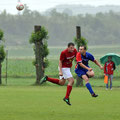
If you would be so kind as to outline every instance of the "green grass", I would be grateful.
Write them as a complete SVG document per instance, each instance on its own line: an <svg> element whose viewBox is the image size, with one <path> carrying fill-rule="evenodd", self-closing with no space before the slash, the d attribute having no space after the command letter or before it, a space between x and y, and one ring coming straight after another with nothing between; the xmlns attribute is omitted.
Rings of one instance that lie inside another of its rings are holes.
<svg viewBox="0 0 120 120"><path fill-rule="evenodd" d="M32 64L33 59L12 59L14 58L8 60L8 77L35 77L36 73L35 67ZM45 73L46 74L53 77L58 77L58 64L59 60L57 59L58 60L53 59L49 59L49 66L50 67L46 68ZM103 70L100 70L99 67L94 64L95 63L90 62L90 67L92 67L95 73L95 76L96 78L103 77ZM116 67L118 68L115 71L115 72L114 76L116 77L120 77L119 70L120 72L120 67ZM5 61L3 65L2 72L2 73L4 77L6 73L6 70ZM75 77L74 69L75 67L75 62L73 65L72 72Z"/></svg>
<svg viewBox="0 0 120 120"><path fill-rule="evenodd" d="M120 102L120 98L119 94L120 88L115 88L114 87L112 91L108 90L107 92L104 88L98 88L94 87L95 92L99 94L99 98L92 98L86 88L73 88L73 90L71 96L71 100L72 106L69 106L62 101L64 100L62 100L64 96L66 91L66 87L50 86L41 86L43 87L35 86L17 86L19 87L11 86L1 86L0 89L0 119L3 120L62 120L113 120L119 120L120 118L120 108L119 106Z"/></svg>
<svg viewBox="0 0 120 120"><path fill-rule="evenodd" d="M35 78L16 78L10 77L7 79L7 83L6 84L6 79L4 78L2 78L2 85L4 86L8 85L6 86L31 86L35 84L36 80Z"/></svg>
<svg viewBox="0 0 120 120"><path fill-rule="evenodd" d="M120 101L120 97L119 93L120 89L120 77L119 70L120 72L120 67L118 67L114 74L113 85L114 86L112 91L108 90L107 92L105 89L105 85L103 81L103 72L96 66L92 63L89 65L94 69L95 73L95 78L90 79L90 82L93 87L94 91L99 94L99 98L92 98L86 88L84 82L84 87L80 87L76 88L74 84L73 90L71 96L71 100L72 106L69 106L63 102L63 98L66 92L66 86L58 86L48 82L42 86L34 86L35 80L35 67L31 64L34 57L33 51L31 47L9 47L8 50L9 50L8 71L8 75L7 86L6 83L5 78L2 78L2 82L3 84L0 88L0 120L120 120L120 106L119 108ZM46 70L45 74L46 74L52 77L58 77L58 63L60 51L64 49L64 47L50 47L50 55L48 56L50 63L49 67ZM108 52L113 52L120 53L119 46L90 46L89 51L93 53L96 57L98 59L104 54ZM5 61L2 66L2 73L5 77ZM73 66L72 72L75 78L74 68L75 64Z"/></svg>
<svg viewBox="0 0 120 120"><path fill-rule="evenodd" d="M10 73L9 75L12 76L14 71L17 71L16 74L17 77L18 75L22 76L23 72L26 73L26 77L27 75L29 76L31 75L31 71L35 76L35 70L33 65L32 67L32 59L34 59L34 54L32 46L9 46L5 49L8 49L8 58L9 56L8 66ZM107 53L112 52L120 54L120 47L119 45L109 46L111 45L101 46L97 45L99 46L89 46L88 49L89 47L88 51L93 54L96 58L97 59L99 60L100 57ZM57 70L58 62L61 51L67 47L63 46L56 46L54 47L49 47L49 51L50 53L48 57L48 58L50 62L50 64L49 68L46 69L46 72L48 74L47 70L48 71L52 70L52 72L50 74ZM3 70L3 75L5 71L5 63L4 61ZM28 74L27 72L28 70ZM50 67L50 70L49 69Z"/></svg>
<svg viewBox="0 0 120 120"><path fill-rule="evenodd" d="M7 85L6 83L6 79L4 78L2 78L2 85L4 86L8 85L6 86L34 86L36 81L36 78L35 77L31 78L13 78L9 77L7 80ZM90 81L91 85L97 87L105 87L104 80L103 78L91 78ZM120 78L114 78L113 81L113 87L120 87ZM47 83L43 85L48 86L54 86L56 85L49 82L47 82ZM76 79L75 78L77 77L74 77L75 82L74 85L75 87L76 85ZM85 83L83 80L84 85L85 87ZM67 85L67 80L66 83L65 85Z"/></svg>
<svg viewBox="0 0 120 120"><path fill-rule="evenodd" d="M34 58L34 54L32 46L31 45L29 46L7 46L8 54L9 58ZM118 45L108 45L102 46L104 45L100 46L102 45L99 45L95 46L88 46L88 51L90 52L98 58L99 58L105 54L107 53L111 53L109 52L120 54L120 46ZM66 46L52 46L54 47L49 46L49 50L50 54L49 54L48 58L54 59L58 59L59 55L62 50L66 48Z"/></svg>
<svg viewBox="0 0 120 120"><path fill-rule="evenodd" d="M120 77L119 70L120 72L120 67L118 67L114 74L115 78L113 80L113 91L108 90L107 92L105 89L105 85L103 81L103 72L96 66L92 63L89 65L94 69L95 73L95 78L90 79L90 83L94 86L93 88L100 96L96 99L92 98L86 88L84 82L84 87L80 88L76 88L74 84L73 90L71 96L71 100L72 106L66 105L62 100L66 92L66 86L61 87L47 82L44 86L34 86L35 80L35 68L32 64L32 59L33 61L34 56L33 52L31 48L22 48L24 47L17 48L9 48L8 72L8 78L6 86L5 78L2 79L3 86L0 86L0 119L3 120L62 120L60 119L67 120L120 120L120 110L119 106L120 102L119 90L120 82ZM48 56L50 63L49 67L46 70L45 74L46 74L52 77L58 77L58 63L60 51L64 48L58 47L59 48L51 47L50 50L50 55ZM97 59L104 54L108 52L115 52L120 53L119 46L114 47L110 46L106 48L105 46L99 47L92 46L89 50L91 52L95 55ZM3 76L5 76L5 61L2 67ZM75 64L73 66L72 72L75 78L74 68Z"/></svg>
<svg viewBox="0 0 120 120"><path fill-rule="evenodd" d="M34 84L36 73L35 67L32 64L32 60L33 62L34 55L33 51L32 46L20 46L14 47L12 46L7 48L8 50L8 57L9 55L8 64L8 84L11 85L29 85ZM45 74L51 77L59 77L58 74L58 65L60 52L64 49L65 49L64 45L63 47L58 46L60 47L49 47L50 51L50 53L48 57L49 61L49 67L45 69ZM100 57L108 52L114 52L119 54L120 52L120 46L116 45L117 46L89 46L89 47L88 51L94 54L97 59L98 61ZM103 81L103 71L98 68L98 66L97 66L91 62L90 63L90 67L92 67L95 73L95 78L90 80L95 81L94 83L96 83L95 86L104 86ZM115 79L115 81L119 81L114 83L116 83L115 86L120 85L119 82L120 75L119 73L120 69L119 65L116 70L114 75ZM6 69L5 60L2 66L2 76L4 77L6 73ZM75 66L75 62L73 65L72 72L73 75L75 79L76 75L74 71ZM101 82L96 82L96 80L99 81ZM5 83L4 81L3 83ZM20 79L17 79L18 78Z"/></svg>

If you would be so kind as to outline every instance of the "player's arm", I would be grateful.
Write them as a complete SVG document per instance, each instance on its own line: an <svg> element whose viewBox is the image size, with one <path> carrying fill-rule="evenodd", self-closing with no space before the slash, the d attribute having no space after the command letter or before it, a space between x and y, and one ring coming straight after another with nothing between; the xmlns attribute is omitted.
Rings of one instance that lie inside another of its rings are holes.
<svg viewBox="0 0 120 120"><path fill-rule="evenodd" d="M59 66L59 75L62 76L63 75L62 70L62 63L65 58L65 53L62 51L60 55Z"/></svg>
<svg viewBox="0 0 120 120"><path fill-rule="evenodd" d="M96 60L92 54L89 54L89 59L96 64L96 65L100 67L100 69L103 69L102 65Z"/></svg>
<svg viewBox="0 0 120 120"><path fill-rule="evenodd" d="M96 60L92 61L98 66L101 68L99 69L103 69L103 66Z"/></svg>
<svg viewBox="0 0 120 120"><path fill-rule="evenodd" d="M77 63L83 68L89 70L87 71L92 71L92 68L90 68L85 65L81 62Z"/></svg>
<svg viewBox="0 0 120 120"><path fill-rule="evenodd" d="M62 76L63 75L62 70L62 62L63 61L59 60L59 75Z"/></svg>

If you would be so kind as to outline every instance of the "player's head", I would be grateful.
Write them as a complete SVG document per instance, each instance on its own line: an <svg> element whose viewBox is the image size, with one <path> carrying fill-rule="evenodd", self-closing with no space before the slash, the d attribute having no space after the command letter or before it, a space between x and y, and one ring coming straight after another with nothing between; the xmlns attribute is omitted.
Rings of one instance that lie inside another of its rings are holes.
<svg viewBox="0 0 120 120"><path fill-rule="evenodd" d="M86 53L86 48L87 50L86 46L82 45L79 47L79 51L82 55Z"/></svg>
<svg viewBox="0 0 120 120"><path fill-rule="evenodd" d="M112 56L108 56L108 61L111 61L112 60Z"/></svg>
<svg viewBox="0 0 120 120"><path fill-rule="evenodd" d="M74 43L70 42L69 44L68 42L68 50L69 52L73 52L74 50L74 45L75 47Z"/></svg>

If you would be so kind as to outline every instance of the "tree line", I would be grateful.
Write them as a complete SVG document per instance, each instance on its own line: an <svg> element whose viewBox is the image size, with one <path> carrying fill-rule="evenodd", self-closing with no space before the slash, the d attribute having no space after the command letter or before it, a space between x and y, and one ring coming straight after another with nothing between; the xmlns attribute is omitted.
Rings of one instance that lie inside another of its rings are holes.
<svg viewBox="0 0 120 120"><path fill-rule="evenodd" d="M82 32L82 36L84 36L88 41L88 45L98 45L115 44L119 44L120 42L119 37L120 39L120 21L119 23L120 18L120 14L119 12L115 13L116 12L111 11L108 13L98 13L95 15L88 14L84 15L80 14L75 16L69 16L68 14L64 13L58 13L55 9L50 12L49 15L46 16L42 14L37 11L31 11L26 5L25 8L23 12L16 15L9 14L5 11L1 12L0 17L0 28L4 31L5 35L4 36L6 41L6 45L11 45L9 46L18 45L29 45L28 39L29 40L30 35L33 30L33 26L35 25L39 25L44 26L47 28L49 35L48 45L55 46L53 45L60 46L65 45L69 42L73 40L76 35L76 26L81 26Z"/></svg>

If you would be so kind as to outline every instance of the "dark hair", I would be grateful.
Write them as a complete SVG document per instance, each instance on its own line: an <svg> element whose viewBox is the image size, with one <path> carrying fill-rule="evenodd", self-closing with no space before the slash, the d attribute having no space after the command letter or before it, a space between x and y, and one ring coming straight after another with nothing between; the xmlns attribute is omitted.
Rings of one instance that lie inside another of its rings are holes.
<svg viewBox="0 0 120 120"><path fill-rule="evenodd" d="M70 42L69 44L68 42L68 47L73 46L75 46L74 43Z"/></svg>
<svg viewBox="0 0 120 120"><path fill-rule="evenodd" d="M109 56L107 57L112 59L112 56Z"/></svg>
<svg viewBox="0 0 120 120"><path fill-rule="evenodd" d="M87 50L87 47L85 45L81 45L80 47L84 47L84 50Z"/></svg>

